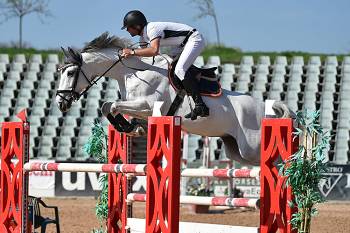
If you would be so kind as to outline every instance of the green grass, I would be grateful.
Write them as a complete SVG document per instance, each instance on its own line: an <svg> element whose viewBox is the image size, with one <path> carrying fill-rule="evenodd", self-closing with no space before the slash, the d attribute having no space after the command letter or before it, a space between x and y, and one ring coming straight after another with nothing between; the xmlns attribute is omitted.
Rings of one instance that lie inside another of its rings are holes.
<svg viewBox="0 0 350 233"><path fill-rule="evenodd" d="M304 57L304 61L308 60L310 56L320 56L323 62L327 56L336 55L338 60L338 61L342 61L344 56L349 56L350 54L319 54L296 51L272 52L244 52L239 49L235 48L226 47L218 46L207 46L202 53L202 54L206 62L209 56L216 55L220 56L221 62L224 63L232 63L239 64L242 57L248 55L253 56L255 63L260 56L269 56L272 63L277 56L286 56L289 63L293 56L300 56Z"/></svg>
<svg viewBox="0 0 350 233"><path fill-rule="evenodd" d="M32 48L21 48L23 49L17 48L12 48L2 47L4 48L0 48L0 54L8 54L11 60L13 59L14 55L19 54L23 54L26 56L27 60L31 55L36 54L41 54L43 59L44 62L49 54L58 54L61 61L63 57L63 53L61 51L55 50L39 50Z"/></svg>

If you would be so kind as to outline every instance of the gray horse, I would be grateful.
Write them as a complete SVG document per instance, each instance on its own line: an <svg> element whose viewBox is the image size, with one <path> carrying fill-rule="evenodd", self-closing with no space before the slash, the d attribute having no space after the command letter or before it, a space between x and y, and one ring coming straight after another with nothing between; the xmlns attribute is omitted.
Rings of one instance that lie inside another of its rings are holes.
<svg viewBox="0 0 350 233"><path fill-rule="evenodd" d="M154 59L150 58L130 57L126 59L122 58L119 52L121 48L129 47L129 42L105 33L88 43L80 53L70 48L65 52L66 64L60 68L61 77L56 99L59 108L63 113L69 110L73 101L78 100L83 93L88 90L99 77L106 76L118 81L121 96L120 100L105 103L101 110L107 117L110 113L114 116L120 113L128 115L135 118L144 119L152 115L153 106L158 101L164 101L161 110L162 114L166 115L177 93L171 85L168 79L168 68L171 58L166 56L156 56ZM183 118L182 127L187 132L204 136L210 136L221 137L224 143L226 155L231 159L243 164L259 165L260 157L260 147L261 121L264 116L265 104L248 95L223 89L220 97L202 97L210 110L210 116L193 120ZM278 117L288 117L290 113L286 105L280 102L274 102L273 109ZM184 98L183 102L174 114L182 116L191 111L189 102L193 102L188 98Z"/></svg>

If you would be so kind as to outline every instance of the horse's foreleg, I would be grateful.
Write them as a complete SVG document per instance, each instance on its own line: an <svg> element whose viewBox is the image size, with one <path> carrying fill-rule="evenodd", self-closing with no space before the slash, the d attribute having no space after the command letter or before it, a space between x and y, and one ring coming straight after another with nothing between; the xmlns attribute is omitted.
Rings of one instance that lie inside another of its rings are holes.
<svg viewBox="0 0 350 233"><path fill-rule="evenodd" d="M152 109L149 105L147 101L143 99L137 99L139 100L127 101L119 101L115 102L111 105L110 112L114 115L118 114L119 113L125 114L136 117L137 118L146 118L151 115L152 115Z"/></svg>
<svg viewBox="0 0 350 233"><path fill-rule="evenodd" d="M104 103L101 110L104 116L106 116L110 123L120 132L125 132L131 136L141 136L145 134L145 131L141 125L133 123L129 123L122 115L123 114L130 115L128 116L139 118L146 118L150 115L152 111L147 102L142 100L142 101L137 100L135 101L128 101L106 102Z"/></svg>
<svg viewBox="0 0 350 233"><path fill-rule="evenodd" d="M124 132L128 133L132 131L135 127L135 125L130 123L131 122L127 121L121 113L114 115L110 112L111 106L114 103L110 102L105 102L102 106L101 111L102 113L114 127L114 128L120 132Z"/></svg>

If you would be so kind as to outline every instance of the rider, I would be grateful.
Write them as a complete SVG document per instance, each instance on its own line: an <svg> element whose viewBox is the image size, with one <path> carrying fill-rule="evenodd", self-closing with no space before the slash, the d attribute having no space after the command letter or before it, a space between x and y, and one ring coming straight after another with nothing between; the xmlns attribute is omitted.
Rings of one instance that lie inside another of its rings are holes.
<svg viewBox="0 0 350 233"><path fill-rule="evenodd" d="M186 92L191 94L195 103L195 107L192 112L184 116L187 118L196 119L197 116L205 117L209 115L209 109L203 101L199 91L199 81L194 77L189 77L190 75L186 72L200 54L205 45L202 35L195 29L187 25L178 23L168 22L147 22L147 20L143 13L137 10L134 10L127 13L124 18L122 30L126 28L132 37L137 35L140 36L140 43L145 42L150 43L148 47L136 49L123 48L123 55L126 57L134 55L135 56L150 57L158 55L160 46L169 46L173 47L172 54L173 57L180 55L174 71L174 74L181 80Z"/></svg>

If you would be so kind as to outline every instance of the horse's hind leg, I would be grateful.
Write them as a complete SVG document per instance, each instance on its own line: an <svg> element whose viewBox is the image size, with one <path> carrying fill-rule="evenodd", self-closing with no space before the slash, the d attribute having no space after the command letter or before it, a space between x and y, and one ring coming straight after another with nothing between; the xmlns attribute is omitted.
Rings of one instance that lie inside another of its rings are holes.
<svg viewBox="0 0 350 233"><path fill-rule="evenodd" d="M226 155L228 158L241 164L242 165L251 165L251 162L248 161L244 159L241 155L238 145L236 141L232 136L228 135L220 137L223 141L225 147L225 151Z"/></svg>

